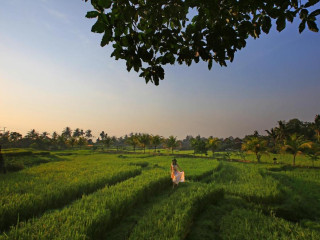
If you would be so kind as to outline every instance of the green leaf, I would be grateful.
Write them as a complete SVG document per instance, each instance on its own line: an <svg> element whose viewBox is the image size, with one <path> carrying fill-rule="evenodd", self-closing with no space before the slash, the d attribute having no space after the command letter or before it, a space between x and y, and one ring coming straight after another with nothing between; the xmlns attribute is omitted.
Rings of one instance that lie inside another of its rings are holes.
<svg viewBox="0 0 320 240"><path fill-rule="evenodd" d="M313 31L314 32L318 32L319 30L316 23L313 21L307 21L307 23L309 30Z"/></svg>
<svg viewBox="0 0 320 240"><path fill-rule="evenodd" d="M292 0L292 5L295 9L298 8L298 0Z"/></svg>
<svg viewBox="0 0 320 240"><path fill-rule="evenodd" d="M305 7L309 7L314 5L318 3L320 1L318 0L309 0L305 5Z"/></svg>
<svg viewBox="0 0 320 240"><path fill-rule="evenodd" d="M99 13L96 11L91 11L87 12L87 13L85 17L88 18L94 18L98 17Z"/></svg>
<svg viewBox="0 0 320 240"><path fill-rule="evenodd" d="M268 34L270 30L272 25L271 22L271 18L269 16L265 16L262 21L262 31L266 33L267 34Z"/></svg>
<svg viewBox="0 0 320 240"><path fill-rule="evenodd" d="M101 7L106 8L110 8L112 1L110 0L99 0L98 3Z"/></svg>
<svg viewBox="0 0 320 240"><path fill-rule="evenodd" d="M279 17L276 22L277 26L277 29L280 33L286 26L286 17L285 19L284 15L283 15Z"/></svg>
<svg viewBox="0 0 320 240"><path fill-rule="evenodd" d="M300 19L304 19L307 18L308 14L308 10L306 9L302 9L300 13Z"/></svg>
<svg viewBox="0 0 320 240"><path fill-rule="evenodd" d="M111 30L106 30L104 34L100 45L102 46L100 47L103 47L108 44L111 40L112 36L112 30L110 31Z"/></svg>
<svg viewBox="0 0 320 240"><path fill-rule="evenodd" d="M92 27L91 31L97 33L103 33L105 30L105 26L101 21L97 21Z"/></svg>
<svg viewBox="0 0 320 240"><path fill-rule="evenodd" d="M305 28L306 20L302 20L300 24L299 25L299 33L302 33L303 32Z"/></svg>
<svg viewBox="0 0 320 240"><path fill-rule="evenodd" d="M211 70L213 62L212 59L209 59L208 62L208 69Z"/></svg>
<svg viewBox="0 0 320 240"><path fill-rule="evenodd" d="M314 17L320 14L320 9L318 9L314 11L308 16L310 17Z"/></svg>
<svg viewBox="0 0 320 240"><path fill-rule="evenodd" d="M290 22L292 23L294 18L294 13L289 11L286 13L286 19Z"/></svg>

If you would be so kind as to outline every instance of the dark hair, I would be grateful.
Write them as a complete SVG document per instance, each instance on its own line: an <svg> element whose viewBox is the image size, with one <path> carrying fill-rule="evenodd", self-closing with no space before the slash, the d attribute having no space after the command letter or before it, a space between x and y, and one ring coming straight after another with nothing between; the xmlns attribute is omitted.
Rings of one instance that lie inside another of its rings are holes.
<svg viewBox="0 0 320 240"><path fill-rule="evenodd" d="M172 161L172 162L175 166L177 164L177 160L174 158Z"/></svg>

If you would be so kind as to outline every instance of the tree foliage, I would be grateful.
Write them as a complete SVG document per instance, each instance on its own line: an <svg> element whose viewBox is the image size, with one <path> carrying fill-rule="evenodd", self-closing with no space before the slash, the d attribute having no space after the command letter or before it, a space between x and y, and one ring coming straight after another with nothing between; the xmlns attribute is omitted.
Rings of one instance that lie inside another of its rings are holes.
<svg viewBox="0 0 320 240"><path fill-rule="evenodd" d="M267 141L262 138L258 136L253 136L245 141L242 145L242 150L250 153L254 153L256 156L257 161L260 162L262 155L263 154L267 154Z"/></svg>
<svg viewBox="0 0 320 240"><path fill-rule="evenodd" d="M179 142L175 136L171 135L167 140L166 138L166 146L171 149L172 155L173 153L174 148L175 148L179 146Z"/></svg>
<svg viewBox="0 0 320 240"><path fill-rule="evenodd" d="M209 70L211 69L214 61L222 66L226 66L228 61L233 62L235 52L245 47L248 37L259 38L262 32L268 34L274 21L279 32L286 28L286 22L292 22L298 15L300 19L299 32L304 31L306 24L311 31L318 32L316 18L320 13L320 9L312 11L320 0L299 1L295 0L214 0L210 1L202 0L90 0L95 10L87 13L86 18L97 18L97 20L90 31L103 34L101 42L102 47L111 43L114 50L111 55L117 60L122 59L126 61L127 71L133 69L143 77L147 83L150 81L157 85L164 79L164 70L162 66L175 63L191 65L193 61L197 63L201 60L207 62Z"/></svg>
<svg viewBox="0 0 320 240"><path fill-rule="evenodd" d="M310 142L306 142L303 136L299 136L295 133L294 133L287 138L284 143L283 150L292 154L293 156L293 166L295 166L295 162L296 156L303 153L303 151L307 149L312 147L312 143Z"/></svg>

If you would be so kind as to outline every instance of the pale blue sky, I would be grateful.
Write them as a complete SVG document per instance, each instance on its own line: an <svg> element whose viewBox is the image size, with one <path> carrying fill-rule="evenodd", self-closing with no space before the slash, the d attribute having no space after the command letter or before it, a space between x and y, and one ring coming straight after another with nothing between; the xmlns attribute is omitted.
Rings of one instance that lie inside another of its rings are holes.
<svg viewBox="0 0 320 240"><path fill-rule="evenodd" d="M320 34L307 31L300 35L297 28L298 24L297 20L280 34L273 28L269 35L263 35L259 40L249 40L246 48L237 53L234 62L224 69L215 64L210 72L205 63L197 64L190 67L177 65L166 67L165 80L161 81L158 87L147 83L134 72L127 73L124 61L116 61L110 57L111 49L99 47L102 35L91 33L90 29L95 20L85 19L86 12L91 9L91 5L80 0L1 0L0 11L0 127L5 126L12 131L18 131L24 134L33 127L39 131L61 131L64 127L92 129L96 137L102 129L109 134L119 136L132 132L145 132L166 136L173 135L183 138L188 134L194 135L226 137L231 135L242 137L257 129L261 132L274 126L278 120L288 120L295 117L305 121L312 121L315 115L320 113Z"/></svg>

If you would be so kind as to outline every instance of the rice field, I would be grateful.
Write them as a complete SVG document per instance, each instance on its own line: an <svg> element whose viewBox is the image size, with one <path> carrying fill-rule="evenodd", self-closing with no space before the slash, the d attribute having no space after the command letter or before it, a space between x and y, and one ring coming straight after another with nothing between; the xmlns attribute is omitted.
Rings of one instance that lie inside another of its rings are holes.
<svg viewBox="0 0 320 240"><path fill-rule="evenodd" d="M294 168L282 163L272 164L267 161L261 164L246 162L230 162L211 158L177 157L178 163L185 172L186 181L173 190L170 175L170 167L172 156L148 154L114 154L86 151L62 151L49 153L60 160L30 166L18 171L0 175L0 240L7 239L157 239L292 239L320 239L320 178L319 169Z"/></svg>

